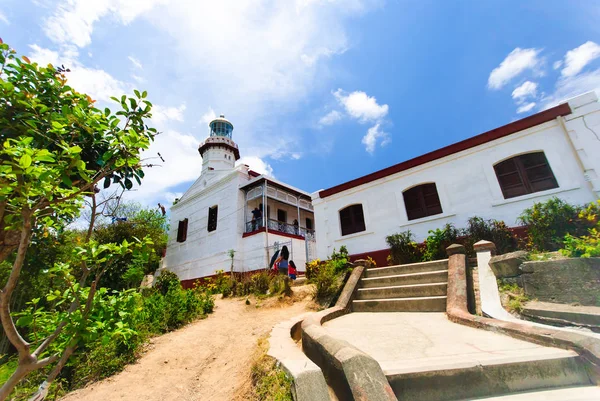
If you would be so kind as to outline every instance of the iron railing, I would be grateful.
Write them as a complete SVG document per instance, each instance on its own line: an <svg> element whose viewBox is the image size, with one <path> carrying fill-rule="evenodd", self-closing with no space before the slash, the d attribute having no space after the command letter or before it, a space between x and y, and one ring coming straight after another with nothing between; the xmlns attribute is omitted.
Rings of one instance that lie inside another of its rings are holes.
<svg viewBox="0 0 600 401"><path fill-rule="evenodd" d="M295 225L283 222L277 220L269 219L268 222L268 229L271 230L304 237L304 238L313 239L314 237L314 230L309 229ZM259 220L249 221L246 223L245 232L247 233L251 232L256 231L263 227L263 220L261 219Z"/></svg>

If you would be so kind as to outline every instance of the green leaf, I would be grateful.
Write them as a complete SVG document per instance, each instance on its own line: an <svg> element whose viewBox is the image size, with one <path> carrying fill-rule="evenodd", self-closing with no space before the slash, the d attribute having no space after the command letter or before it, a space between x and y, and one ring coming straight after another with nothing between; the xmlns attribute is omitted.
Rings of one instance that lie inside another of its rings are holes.
<svg viewBox="0 0 600 401"><path fill-rule="evenodd" d="M16 325L19 327L24 327L28 326L32 323L33 319L33 316L31 315L26 315L21 317L16 321Z"/></svg>
<svg viewBox="0 0 600 401"><path fill-rule="evenodd" d="M23 154L20 159L19 161L19 165L23 168L27 168L31 165L32 161L32 157L27 154Z"/></svg>
<svg viewBox="0 0 600 401"><path fill-rule="evenodd" d="M146 98L147 96L147 91L143 91L142 94L142 98Z"/></svg>
<svg viewBox="0 0 600 401"><path fill-rule="evenodd" d="M73 184L71 179L66 175L62 175L62 177L61 178L63 183L69 187L72 187Z"/></svg>
<svg viewBox="0 0 600 401"><path fill-rule="evenodd" d="M77 145L69 147L69 153L76 154L80 153L83 150Z"/></svg>
<svg viewBox="0 0 600 401"><path fill-rule="evenodd" d="M111 179L110 176L106 176L104 180L104 184L103 185L104 189L108 188L109 187L111 183Z"/></svg>
<svg viewBox="0 0 600 401"><path fill-rule="evenodd" d="M141 95L139 91L138 90L134 90L135 95L139 98L141 98Z"/></svg>
<svg viewBox="0 0 600 401"><path fill-rule="evenodd" d="M129 190L131 190L133 185L132 181L128 178L126 178L125 181L125 187Z"/></svg>

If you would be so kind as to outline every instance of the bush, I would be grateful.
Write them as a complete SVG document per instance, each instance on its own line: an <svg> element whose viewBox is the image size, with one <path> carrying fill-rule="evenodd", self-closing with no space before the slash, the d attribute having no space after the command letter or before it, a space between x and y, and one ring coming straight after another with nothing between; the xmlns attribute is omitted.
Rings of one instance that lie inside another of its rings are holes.
<svg viewBox="0 0 600 401"><path fill-rule="evenodd" d="M334 265L331 263L327 263L321 267L316 274L316 276L310 281L315 284L315 288L314 299L320 302L330 299L337 293L338 287L337 283L339 275L336 272Z"/></svg>
<svg viewBox="0 0 600 401"><path fill-rule="evenodd" d="M599 218L600 214L600 201L590 204L578 214L578 218L583 222L597 225L588 230L588 235L585 235L578 237L568 234L564 237L564 248L559 251L564 255L570 257L596 257L600 256L600 222Z"/></svg>
<svg viewBox="0 0 600 401"><path fill-rule="evenodd" d="M170 271L166 270L161 272L161 274L157 277L156 282L154 286L162 295L166 295L170 290L175 289L181 289L181 284L178 276L174 273Z"/></svg>
<svg viewBox="0 0 600 401"><path fill-rule="evenodd" d="M498 254L502 254L511 252L517 249L517 240L515 236L503 221L493 220L486 220L480 217L471 217L468 221L468 225L464 232L466 239L464 244L468 255L475 255L473 247L474 243L483 240L491 241L495 244Z"/></svg>
<svg viewBox="0 0 600 401"><path fill-rule="evenodd" d="M545 202L541 203L535 203L531 208L525 209L519 217L519 222L528 227L528 237L527 248L537 251L555 251L563 247L563 240L567 234L575 236L581 236L587 234L587 230L593 226L589 221L579 218L579 213L584 209L579 206L574 206L558 198L552 198Z"/></svg>
<svg viewBox="0 0 600 401"><path fill-rule="evenodd" d="M410 230L392 235L386 237L386 241L390 248L390 255L388 259L389 263L394 265L401 264L414 263L422 261L424 253L422 247L414 241L414 237Z"/></svg>
<svg viewBox="0 0 600 401"><path fill-rule="evenodd" d="M460 236L460 232L452 224L448 223L442 229L430 230L429 235L425 241L426 250L423 256L423 261L429 261L445 259L447 258L446 248L451 245L457 242L458 237Z"/></svg>

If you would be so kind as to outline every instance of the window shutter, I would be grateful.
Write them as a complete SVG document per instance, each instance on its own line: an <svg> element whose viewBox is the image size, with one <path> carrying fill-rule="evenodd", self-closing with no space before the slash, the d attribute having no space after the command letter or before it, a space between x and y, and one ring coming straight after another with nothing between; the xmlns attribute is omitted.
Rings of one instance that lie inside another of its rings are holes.
<svg viewBox="0 0 600 401"><path fill-rule="evenodd" d="M495 172L504 197L506 199L555 188L558 188L558 184L545 156L544 152L536 152L528 154L519 155L499 163L494 166Z"/></svg>
<svg viewBox="0 0 600 401"><path fill-rule="evenodd" d="M438 195L437 188L435 183L429 183L417 186L403 192L403 196L408 219L409 220L413 220L433 215L439 214L443 212L440 200Z"/></svg>

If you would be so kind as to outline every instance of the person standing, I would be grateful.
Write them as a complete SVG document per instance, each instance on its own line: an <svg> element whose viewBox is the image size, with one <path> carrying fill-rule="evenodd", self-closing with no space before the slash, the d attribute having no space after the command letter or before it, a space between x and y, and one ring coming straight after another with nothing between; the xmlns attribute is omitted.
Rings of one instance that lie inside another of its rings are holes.
<svg viewBox="0 0 600 401"><path fill-rule="evenodd" d="M262 214L261 210L257 207L256 206L252 212L252 231L254 231L258 228L262 226Z"/></svg>
<svg viewBox="0 0 600 401"><path fill-rule="evenodd" d="M278 258L276 259L275 263L278 264L278 270L280 274L288 275L288 269L289 251L286 245L285 244L282 248Z"/></svg>
<svg viewBox="0 0 600 401"><path fill-rule="evenodd" d="M288 271L288 275L291 280L296 280L297 270L296 266L294 262L290 260L289 262Z"/></svg>

